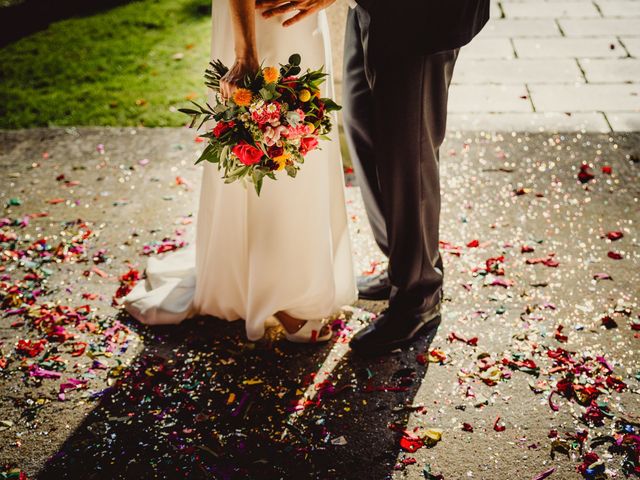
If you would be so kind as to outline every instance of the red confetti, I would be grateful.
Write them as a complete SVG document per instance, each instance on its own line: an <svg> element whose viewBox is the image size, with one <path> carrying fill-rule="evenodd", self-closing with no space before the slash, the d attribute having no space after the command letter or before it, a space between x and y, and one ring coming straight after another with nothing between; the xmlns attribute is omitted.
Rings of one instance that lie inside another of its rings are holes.
<svg viewBox="0 0 640 480"><path fill-rule="evenodd" d="M609 274L603 273L596 273L593 277L594 280L613 280L611 276Z"/></svg>
<svg viewBox="0 0 640 480"><path fill-rule="evenodd" d="M25 340L19 340L16 347L16 352L26 356L32 358L40 354L44 350L47 340L43 339L37 341Z"/></svg>
<svg viewBox="0 0 640 480"><path fill-rule="evenodd" d="M614 241L618 240L624 237L623 232L619 231L611 231L606 233L606 236L609 240Z"/></svg>
<svg viewBox="0 0 640 480"><path fill-rule="evenodd" d="M450 332L448 336L448 341L452 342L455 341L460 341L467 344L468 345L473 346L477 346L478 338L479 337L473 337L469 339L467 339L459 335L454 332Z"/></svg>
<svg viewBox="0 0 640 480"><path fill-rule="evenodd" d="M552 467L536 475L532 480L541 480L545 479L551 475L556 471L556 467Z"/></svg>
<svg viewBox="0 0 640 480"><path fill-rule="evenodd" d="M556 328L554 335L557 341L564 343L566 343L568 339L569 338L565 335L561 333L564 328L564 326L559 324Z"/></svg>
<svg viewBox="0 0 640 480"><path fill-rule="evenodd" d="M412 435L408 433L404 433L400 440L400 447L404 450L413 453L422 447L424 443L419 437Z"/></svg>
<svg viewBox="0 0 640 480"><path fill-rule="evenodd" d="M589 165L585 163L581 165L580 170L578 174L578 180L583 184L588 182L594 178L594 174L592 170Z"/></svg>
<svg viewBox="0 0 640 480"><path fill-rule="evenodd" d="M501 432L506 430L506 426L502 423L500 423L501 417L498 416L495 421L493 427L493 429L497 432Z"/></svg>
<svg viewBox="0 0 640 480"><path fill-rule="evenodd" d="M553 258L555 254L551 253L545 258L535 258L527 259L524 263L531 265L538 264L542 264L548 267L555 268L559 266L559 262Z"/></svg>
<svg viewBox="0 0 640 480"><path fill-rule="evenodd" d="M603 317L602 316L601 321L602 324L605 328L610 329L616 328L618 327L617 323L611 316L607 315Z"/></svg>

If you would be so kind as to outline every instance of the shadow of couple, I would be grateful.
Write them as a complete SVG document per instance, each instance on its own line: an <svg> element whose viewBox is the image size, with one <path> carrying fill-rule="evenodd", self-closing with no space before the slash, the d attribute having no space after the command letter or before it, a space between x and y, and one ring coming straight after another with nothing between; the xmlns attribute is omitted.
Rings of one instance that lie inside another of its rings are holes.
<svg viewBox="0 0 640 480"><path fill-rule="evenodd" d="M144 346L130 366L110 369L111 386L95 394L97 405L45 465L37 479L194 478L236 479L313 478L354 478L381 479L390 477L401 450L399 440L412 412L418 408L412 403L429 366L416 361L416 354L427 351L438 326L421 335L411 348L375 358L362 358L352 353L348 346L348 337L367 313L356 309L350 317L333 323L334 329L340 329L329 343L314 345L289 343L278 329L270 329L264 339L254 343L246 340L243 322L230 322L209 318L196 318L172 327L145 327L121 313L119 320L140 333Z"/></svg>

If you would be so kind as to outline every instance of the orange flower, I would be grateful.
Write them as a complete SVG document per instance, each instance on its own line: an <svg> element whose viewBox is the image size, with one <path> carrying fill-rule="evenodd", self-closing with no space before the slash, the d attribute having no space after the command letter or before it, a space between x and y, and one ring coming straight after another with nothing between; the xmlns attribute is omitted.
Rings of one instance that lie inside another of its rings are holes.
<svg viewBox="0 0 640 480"><path fill-rule="evenodd" d="M252 93L250 90L243 88L239 88L234 91L233 96L233 100L236 105L243 107L250 105L252 100Z"/></svg>
<svg viewBox="0 0 640 480"><path fill-rule="evenodd" d="M279 70L274 67L267 67L263 69L263 76L266 84L275 83L279 78Z"/></svg>

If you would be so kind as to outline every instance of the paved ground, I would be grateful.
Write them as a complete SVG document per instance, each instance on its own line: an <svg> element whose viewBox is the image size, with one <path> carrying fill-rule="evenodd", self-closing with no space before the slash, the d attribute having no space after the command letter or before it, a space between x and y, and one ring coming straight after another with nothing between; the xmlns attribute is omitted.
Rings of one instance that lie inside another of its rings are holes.
<svg viewBox="0 0 640 480"><path fill-rule="evenodd" d="M519 131L539 131L543 129L556 129L568 131L621 132L640 130L640 0L501 0L492 2L492 18L483 32L468 46L462 49L454 74L454 85L451 91L449 123L452 129ZM334 39L336 64L340 64L342 35L346 6L339 2L329 11Z"/></svg>
<svg viewBox="0 0 640 480"><path fill-rule="evenodd" d="M72 478L244 478L439 479L541 479L606 478L624 478L623 472L638 468L640 361L637 352L640 339L638 209L640 136L630 135L487 134L451 132L442 151L443 206L441 238L447 274L443 320L439 328L422 338L413 349L370 361L351 356L345 341L385 305L361 303L333 323L336 341L320 347L290 346L276 330L256 344L244 341L242 324L200 317L177 327L145 329L112 306L112 297L142 271L147 254L180 247L193 227L200 169L191 164L199 147L191 131L179 129L138 130L94 128L0 132L0 168L3 180L0 273L3 317L0 323L0 469L3 479L25 471L29 478L53 479ZM348 187L348 207L358 271L376 272L382 260L373 246L356 187Z"/></svg>

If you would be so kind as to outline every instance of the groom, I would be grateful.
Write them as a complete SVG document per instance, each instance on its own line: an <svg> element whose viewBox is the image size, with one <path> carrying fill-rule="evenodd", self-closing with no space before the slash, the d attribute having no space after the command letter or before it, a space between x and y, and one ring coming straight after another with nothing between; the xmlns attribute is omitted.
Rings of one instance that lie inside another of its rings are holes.
<svg viewBox="0 0 640 480"><path fill-rule="evenodd" d="M358 279L360 298L372 300L389 300L389 307L369 325L355 334L350 344L354 351L366 355L380 354L409 344L423 331L439 322L442 298L443 264L439 251L439 229L440 195L438 150L445 137L448 90L459 48L469 42L481 29L489 18L489 0L356 0L348 14L344 58L344 115L345 131L354 167L377 244L390 261L388 271L372 277ZM331 4L334 0L256 0L265 17L296 11L284 25L290 25Z"/></svg>

